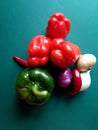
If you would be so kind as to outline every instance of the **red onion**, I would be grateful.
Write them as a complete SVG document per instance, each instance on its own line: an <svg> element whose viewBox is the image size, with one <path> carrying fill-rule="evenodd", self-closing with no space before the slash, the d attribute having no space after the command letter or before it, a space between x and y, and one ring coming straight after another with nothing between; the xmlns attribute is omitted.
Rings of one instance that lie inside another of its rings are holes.
<svg viewBox="0 0 98 130"><path fill-rule="evenodd" d="M71 69L69 68L68 68L65 70L60 71L60 73L58 75L58 85L61 87L67 87L71 82L72 77L71 73Z"/></svg>

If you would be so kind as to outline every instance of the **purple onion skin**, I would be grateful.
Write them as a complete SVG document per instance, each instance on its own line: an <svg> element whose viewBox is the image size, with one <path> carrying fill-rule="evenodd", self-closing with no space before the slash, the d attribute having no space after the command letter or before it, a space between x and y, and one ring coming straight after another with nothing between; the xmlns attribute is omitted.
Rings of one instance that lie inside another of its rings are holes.
<svg viewBox="0 0 98 130"><path fill-rule="evenodd" d="M72 69L68 68L65 70L61 70L58 75L58 84L59 86L64 88L68 86L71 82L72 77L71 70Z"/></svg>

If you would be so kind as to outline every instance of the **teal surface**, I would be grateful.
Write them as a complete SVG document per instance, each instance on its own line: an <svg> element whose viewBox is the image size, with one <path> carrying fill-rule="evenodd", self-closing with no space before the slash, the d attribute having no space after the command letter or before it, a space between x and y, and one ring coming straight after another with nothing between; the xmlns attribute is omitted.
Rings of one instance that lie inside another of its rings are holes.
<svg viewBox="0 0 98 130"><path fill-rule="evenodd" d="M67 38L70 41L79 45L81 49L82 53L93 53L98 59L98 1L96 0L63 0L20 0L0 0L0 54L1 58L0 63L1 68L0 69L0 126L0 130L29 130L27 129L34 130L98 130L98 70L97 63L91 71L92 83L90 87L86 92L80 93L76 96L72 98L67 97L66 95L57 93L52 96L50 100L46 104L42 106L30 107L20 102L17 98L15 90L15 84L16 78L18 74L22 69L19 65L15 63L12 58L15 54L25 59L28 57L27 51L27 47L29 42L31 38L39 34L45 34L45 29L50 15L56 12L62 12L67 17L71 20L71 30Z"/></svg>

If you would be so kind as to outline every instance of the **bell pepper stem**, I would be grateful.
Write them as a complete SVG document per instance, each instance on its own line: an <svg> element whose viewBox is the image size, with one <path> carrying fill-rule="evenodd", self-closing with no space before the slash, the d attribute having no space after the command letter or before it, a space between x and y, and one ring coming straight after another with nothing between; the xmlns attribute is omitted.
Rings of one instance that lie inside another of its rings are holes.
<svg viewBox="0 0 98 130"><path fill-rule="evenodd" d="M19 64L25 67L29 67L29 65L27 61L28 60L24 60L18 57L19 56L14 56L13 59Z"/></svg>
<svg viewBox="0 0 98 130"><path fill-rule="evenodd" d="M32 87L31 88L33 92L36 96L43 97L43 98L47 97L48 91L44 90L42 91L38 90L38 86L36 84Z"/></svg>

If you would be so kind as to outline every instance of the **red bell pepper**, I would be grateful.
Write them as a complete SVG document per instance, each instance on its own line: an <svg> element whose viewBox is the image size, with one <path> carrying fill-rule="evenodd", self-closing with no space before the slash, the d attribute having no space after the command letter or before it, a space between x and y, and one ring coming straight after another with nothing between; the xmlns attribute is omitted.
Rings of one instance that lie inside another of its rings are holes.
<svg viewBox="0 0 98 130"><path fill-rule="evenodd" d="M37 35L39 36L36 36L32 39L31 40L28 46L28 53L29 55L27 60L24 60L16 56L13 57L19 64L25 67L36 66L40 65L44 65L48 62L49 58L50 51L52 42L50 38L47 37L42 35Z"/></svg>
<svg viewBox="0 0 98 130"><path fill-rule="evenodd" d="M52 43L52 48L50 56L52 62L57 66L61 68L65 68L64 69L68 67L70 65L74 63L75 63L78 58L80 54L80 48L76 45L70 42L66 41L63 40L65 39L59 38L55 39L54 39Z"/></svg>
<svg viewBox="0 0 98 130"><path fill-rule="evenodd" d="M64 14L63 14L59 12L54 14L50 17L50 18L48 22L47 29L46 27L46 32L47 36L51 38L51 39L58 38L66 38L66 37L70 30L71 24L69 19L64 17Z"/></svg>

